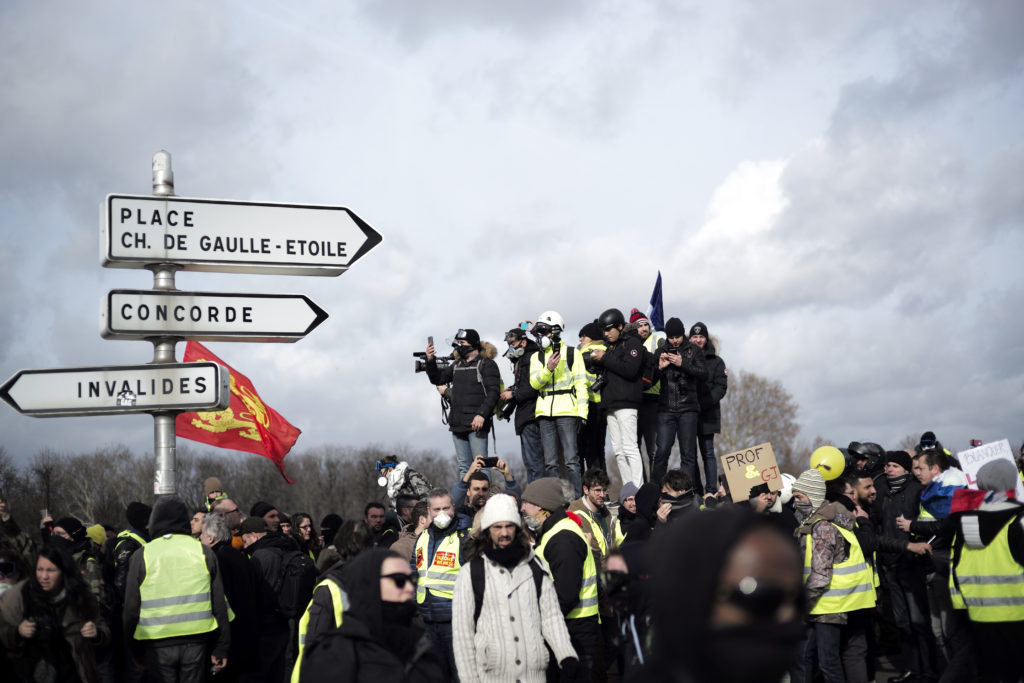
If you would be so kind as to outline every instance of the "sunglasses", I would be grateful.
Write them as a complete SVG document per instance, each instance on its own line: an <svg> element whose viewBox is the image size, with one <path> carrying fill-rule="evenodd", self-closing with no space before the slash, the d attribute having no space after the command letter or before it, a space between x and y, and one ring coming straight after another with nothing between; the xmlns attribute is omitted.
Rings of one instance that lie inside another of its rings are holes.
<svg viewBox="0 0 1024 683"><path fill-rule="evenodd" d="M399 572L390 574L382 575L382 578L386 578L392 580L398 589L403 589L408 582L415 586L417 582L417 576L415 575L407 574Z"/></svg>
<svg viewBox="0 0 1024 683"><path fill-rule="evenodd" d="M765 619L774 619L780 608L787 604L797 605L798 610L802 610L803 598L802 592L798 591L785 590L775 585L763 585L752 577L744 577L737 587L730 590L720 589L717 594L719 602L729 602L744 610L756 618Z"/></svg>

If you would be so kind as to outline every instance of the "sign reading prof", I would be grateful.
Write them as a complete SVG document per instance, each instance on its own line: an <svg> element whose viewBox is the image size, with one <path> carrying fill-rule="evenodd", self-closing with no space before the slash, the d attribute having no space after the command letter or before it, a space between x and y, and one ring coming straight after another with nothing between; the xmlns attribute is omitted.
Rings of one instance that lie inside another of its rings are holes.
<svg viewBox="0 0 1024 683"><path fill-rule="evenodd" d="M230 401L230 373L216 362L196 363L151 364L134 366L91 367L56 369L32 369L19 371L0 387L0 397L22 414L38 417L87 416L170 411L217 411L225 409Z"/></svg>
<svg viewBox="0 0 1024 683"><path fill-rule="evenodd" d="M739 451L719 456L721 469L726 475L731 496L734 502L747 501L749 492L752 487L765 483L771 491L782 490L782 481L776 459L770 443L765 443Z"/></svg>
<svg viewBox="0 0 1024 683"><path fill-rule="evenodd" d="M107 196L101 211L101 264L105 267L140 268L163 263L175 264L186 270L221 272L338 276L382 240L381 235L345 207L155 196L111 194Z"/></svg>

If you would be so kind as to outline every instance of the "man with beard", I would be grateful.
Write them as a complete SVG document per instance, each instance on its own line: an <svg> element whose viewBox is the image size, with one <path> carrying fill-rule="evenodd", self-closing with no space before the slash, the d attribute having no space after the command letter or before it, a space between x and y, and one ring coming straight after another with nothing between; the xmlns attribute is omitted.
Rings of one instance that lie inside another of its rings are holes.
<svg viewBox="0 0 1024 683"><path fill-rule="evenodd" d="M416 600L428 634L440 651L445 654L449 670L454 678L456 668L452 639L452 602L456 578L465 558L465 548L469 541L468 529L472 521L461 515L457 517L450 493L444 489L433 489L428 496L428 509L431 523L425 532L419 535L414 550L415 567L419 577L416 592Z"/></svg>
<svg viewBox="0 0 1024 683"><path fill-rule="evenodd" d="M393 528L385 526L386 513L385 508L381 503L375 502L368 502L364 509L364 521L370 530L373 537L373 547L388 547L397 540L398 536L397 532Z"/></svg>
<svg viewBox="0 0 1024 683"><path fill-rule="evenodd" d="M532 355L539 350L538 345L526 336L526 331L519 327L507 331L505 339L509 347L505 354L513 368L513 384L501 392L500 399L507 402L513 402L515 407L514 422L515 433L520 437L521 455L526 470L527 482L545 476L546 469L540 432L540 427L535 415L538 392L530 385L530 362Z"/></svg>
<svg viewBox="0 0 1024 683"><path fill-rule="evenodd" d="M535 552L547 565L554 584L560 608L565 618L572 643L585 673L603 680L605 669L602 659L602 638L598 613L597 565L577 515L566 511L568 497L562 480L548 477L531 482L524 491L521 509L526 524L536 539Z"/></svg>
<svg viewBox="0 0 1024 683"><path fill-rule="evenodd" d="M565 677L580 669L559 605L554 585L537 561L526 536L521 530L521 520L513 497L499 493L488 500L480 516L480 534L470 546L467 555L473 558L460 569L456 582L453 606L453 629L454 649L460 680L464 683L495 680L545 681L549 646Z"/></svg>
<svg viewBox="0 0 1024 683"><path fill-rule="evenodd" d="M471 519L481 510L491 494L491 478L485 471L483 456L476 456L466 475L457 483L452 492L453 501L462 501L456 511L460 514L465 515ZM521 494L521 487L514 477L508 464L505 460L499 458L496 465L490 469L499 471L504 479L504 491L518 498Z"/></svg>
<svg viewBox="0 0 1024 683"><path fill-rule="evenodd" d="M602 567L614 540L612 534L611 516L605 504L610 483L609 477L603 470L595 468L585 472L582 481L584 495L570 504L569 509L580 517L583 531L591 537L591 547L598 565Z"/></svg>

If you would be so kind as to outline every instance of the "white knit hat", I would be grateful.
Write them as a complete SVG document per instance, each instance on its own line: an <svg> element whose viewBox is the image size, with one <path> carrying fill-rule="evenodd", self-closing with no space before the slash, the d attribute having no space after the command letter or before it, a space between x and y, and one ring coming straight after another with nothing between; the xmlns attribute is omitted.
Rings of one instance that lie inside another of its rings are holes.
<svg viewBox="0 0 1024 683"><path fill-rule="evenodd" d="M514 497L507 494L494 494L486 503L480 514L480 529L485 530L495 523L509 522L521 527L521 517Z"/></svg>

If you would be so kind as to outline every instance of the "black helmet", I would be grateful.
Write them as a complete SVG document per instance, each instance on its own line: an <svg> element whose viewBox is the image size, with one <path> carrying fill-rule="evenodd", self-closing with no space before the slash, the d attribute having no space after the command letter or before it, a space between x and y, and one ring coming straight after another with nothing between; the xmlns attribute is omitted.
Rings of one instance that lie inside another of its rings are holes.
<svg viewBox="0 0 1024 683"><path fill-rule="evenodd" d="M610 326L625 325L625 319L623 314L619 309L611 308L602 313L598 320L599 325L603 328Z"/></svg>

